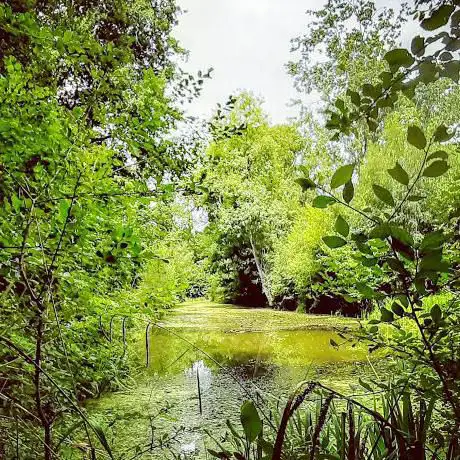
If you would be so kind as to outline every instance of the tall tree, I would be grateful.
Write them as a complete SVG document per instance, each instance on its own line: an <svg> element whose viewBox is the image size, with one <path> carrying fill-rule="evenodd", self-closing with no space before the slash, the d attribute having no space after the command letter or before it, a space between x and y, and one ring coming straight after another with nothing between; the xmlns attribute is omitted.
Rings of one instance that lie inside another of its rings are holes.
<svg viewBox="0 0 460 460"><path fill-rule="evenodd" d="M144 264L155 257L155 248L143 251L152 243L144 237L152 223L141 219L149 209L151 200L170 200L174 180L185 170L190 154L166 137L181 117L177 102L199 90L199 83L190 83L173 62L173 56L182 51L170 34L176 19L177 9L173 1L152 2L145 0L131 2L112 0L93 2L84 0L56 1L4 1L0 6L0 147L0 283L1 313L0 356L5 363L0 372L3 418L0 439L0 456L58 458L53 427L69 423L68 412L81 416L88 433L88 449L93 449L91 439L99 438L102 446L107 446L104 438L82 413L78 401L90 395L95 383L102 387L126 366L119 346L112 344L104 322L133 311L112 307L111 296L138 285ZM155 225L161 224L162 215L157 215ZM10 436L19 429L15 442ZM38 447L36 438L42 438L42 446Z"/></svg>
<svg viewBox="0 0 460 460"><path fill-rule="evenodd" d="M260 108L250 96L244 94L239 97L233 110L229 113L228 123L245 124L246 128L242 135L235 135L213 142L207 150L203 164L198 173L201 187L205 192L203 204L208 213L210 223L217 231L222 248L228 248L227 258L237 252L237 259L245 258L241 252L248 253L246 263L254 264L257 275L253 281L259 283L269 305L273 305L274 299L271 285L270 270L272 252L275 241L284 233L293 215L293 207L296 202L295 196L298 191L290 186L290 180L293 176L296 161L301 158L303 143L294 126L269 126L264 118L260 116ZM240 266L236 271L244 271L244 267Z"/></svg>

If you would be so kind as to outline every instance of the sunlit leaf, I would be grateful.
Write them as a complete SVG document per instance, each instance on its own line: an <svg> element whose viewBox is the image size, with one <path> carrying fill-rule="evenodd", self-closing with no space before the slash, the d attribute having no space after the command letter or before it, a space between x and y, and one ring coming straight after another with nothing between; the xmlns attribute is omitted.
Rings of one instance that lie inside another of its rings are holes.
<svg viewBox="0 0 460 460"><path fill-rule="evenodd" d="M315 198L312 203L312 206L316 208L325 208L332 204L336 202L336 200L332 197L324 195L320 195L316 197Z"/></svg>
<svg viewBox="0 0 460 460"><path fill-rule="evenodd" d="M349 165L345 165L338 168L332 176L330 185L332 189L337 188L345 184L351 180L353 173L355 165L350 163Z"/></svg>
<svg viewBox="0 0 460 460"><path fill-rule="evenodd" d="M339 215L336 220L335 225L335 230L340 234L345 237L347 237L350 229L348 224L344 218L340 215Z"/></svg>
<svg viewBox="0 0 460 460"><path fill-rule="evenodd" d="M245 401L241 407L241 412L240 417L241 421L246 437L249 442L253 442L257 437L260 433L262 429L262 422L260 418L256 408L253 402L248 400L249 401Z"/></svg>

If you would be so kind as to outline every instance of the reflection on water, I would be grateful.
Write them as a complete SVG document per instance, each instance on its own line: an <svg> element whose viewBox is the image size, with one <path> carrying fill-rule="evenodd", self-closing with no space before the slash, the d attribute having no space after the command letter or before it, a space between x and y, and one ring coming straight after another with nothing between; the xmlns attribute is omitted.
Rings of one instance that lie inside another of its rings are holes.
<svg viewBox="0 0 460 460"><path fill-rule="evenodd" d="M336 350L330 344L330 340L341 341L333 331L317 329L303 330L269 330L252 332L234 327L225 331L206 326L203 317L195 317L195 327L173 327L171 333L163 329L152 330L150 355L151 364L134 389L110 395L99 401L92 411L93 416L100 418L103 426L111 426L111 440L116 453L130 451L135 443L156 445L163 443L160 449L155 449L138 458L164 459L167 446L160 436L172 437L171 446L185 458L205 459L205 429L217 435L225 430L225 420L230 419L239 425L239 408L242 402L250 397L254 398L268 410L276 408L280 399L282 404L289 393L298 382L308 379L317 380L341 390L369 373L365 349L347 345ZM202 413L199 409L197 374L200 382ZM237 311L239 324L243 324L242 313ZM277 311L277 322L286 321ZM141 354L146 352L140 342L139 349ZM246 314L253 320L252 312L248 310Z"/></svg>
<svg viewBox="0 0 460 460"><path fill-rule="evenodd" d="M330 344L331 339L339 343L341 341L335 332L324 330L285 330L265 332L236 332L202 331L175 330L171 333L163 329L152 330L151 348L150 353L152 360L149 372L155 374L164 375L177 373L183 369L189 367L198 360L203 360L207 366L213 369L221 368L235 368L246 367L248 371L252 367L256 375L263 374L273 364L281 366L304 366L312 364L321 364L364 360L367 352L362 348L354 348L350 345L342 346L338 349L333 348Z"/></svg>

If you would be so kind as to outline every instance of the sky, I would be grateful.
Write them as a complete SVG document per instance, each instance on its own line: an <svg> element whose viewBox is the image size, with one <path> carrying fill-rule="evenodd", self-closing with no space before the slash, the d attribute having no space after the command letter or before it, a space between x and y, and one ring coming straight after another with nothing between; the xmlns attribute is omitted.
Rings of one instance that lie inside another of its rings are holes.
<svg viewBox="0 0 460 460"><path fill-rule="evenodd" d="M285 64L291 59L290 40L304 32L308 24L307 10L320 8L323 2L319 0L178 0L180 7L187 12L180 17L179 25L173 34L190 53L188 61L182 68L192 73L214 67L212 80L206 80L202 95L189 106L189 114L208 117L212 112L218 102L224 103L230 95L239 90L249 90L265 99L264 108L273 123L279 123L296 114L296 109L288 106L289 101L299 97L298 93L294 90L292 78L286 73Z"/></svg>
<svg viewBox="0 0 460 460"><path fill-rule="evenodd" d="M230 94L234 94L239 90L248 90L265 100L264 109L273 123L283 123L290 117L296 116L298 109L289 106L289 102L300 97L299 93L294 89L293 80L287 73L285 65L296 56L290 52L292 38L299 36L306 32L311 18L306 11L320 9L326 0L177 0L180 7L186 12L180 16L174 35L190 53L188 61L181 67L194 75L200 70L206 71L211 67L215 68L211 80L206 80L201 97L193 101L189 107L189 114L202 117L209 118L218 103L225 103ZM404 46L408 45L407 41L416 31L416 24L406 23L403 29L402 38ZM378 9L385 6L397 9L402 0L375 0ZM302 96L303 103L312 104L319 100L317 95Z"/></svg>

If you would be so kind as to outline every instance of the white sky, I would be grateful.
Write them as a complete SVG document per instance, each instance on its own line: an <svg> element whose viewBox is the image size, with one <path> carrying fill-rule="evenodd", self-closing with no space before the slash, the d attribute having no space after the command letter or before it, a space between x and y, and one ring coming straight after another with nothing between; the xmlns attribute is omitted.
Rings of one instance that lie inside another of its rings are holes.
<svg viewBox="0 0 460 460"><path fill-rule="evenodd" d="M296 109L287 106L290 100L300 97L294 89L292 79L286 72L285 65L290 59L290 40L305 31L308 21L307 10L320 8L324 2L320 0L178 0L180 7L188 12L181 16L179 25L173 34L190 53L189 61L183 66L185 70L193 73L213 67L212 80L206 80L201 97L193 102L189 109L190 114L208 117L218 102L225 102L230 94L242 89L251 91L265 100L264 108L273 122L284 122L287 117L296 115Z"/></svg>
<svg viewBox="0 0 460 460"><path fill-rule="evenodd" d="M295 116L297 112L296 108L287 106L290 100L299 98L299 93L294 90L292 78L287 73L285 65L294 56L290 51L290 40L304 33L307 29L310 19L305 11L313 9L321 9L325 0L178 0L179 6L187 12L180 16L174 35L190 53L189 61L182 67L191 73L195 73L199 70L205 71L210 67L215 68L211 80L206 80L201 97L193 101L189 108L190 115L209 117L218 102L224 103L229 95L241 90L249 90L265 100L264 108L273 123L285 122L287 117ZM378 7L386 6L397 7L401 4L401 0L375 0ZM408 24L404 27L403 35L414 31L413 26ZM310 95L304 102L314 103L317 98Z"/></svg>

